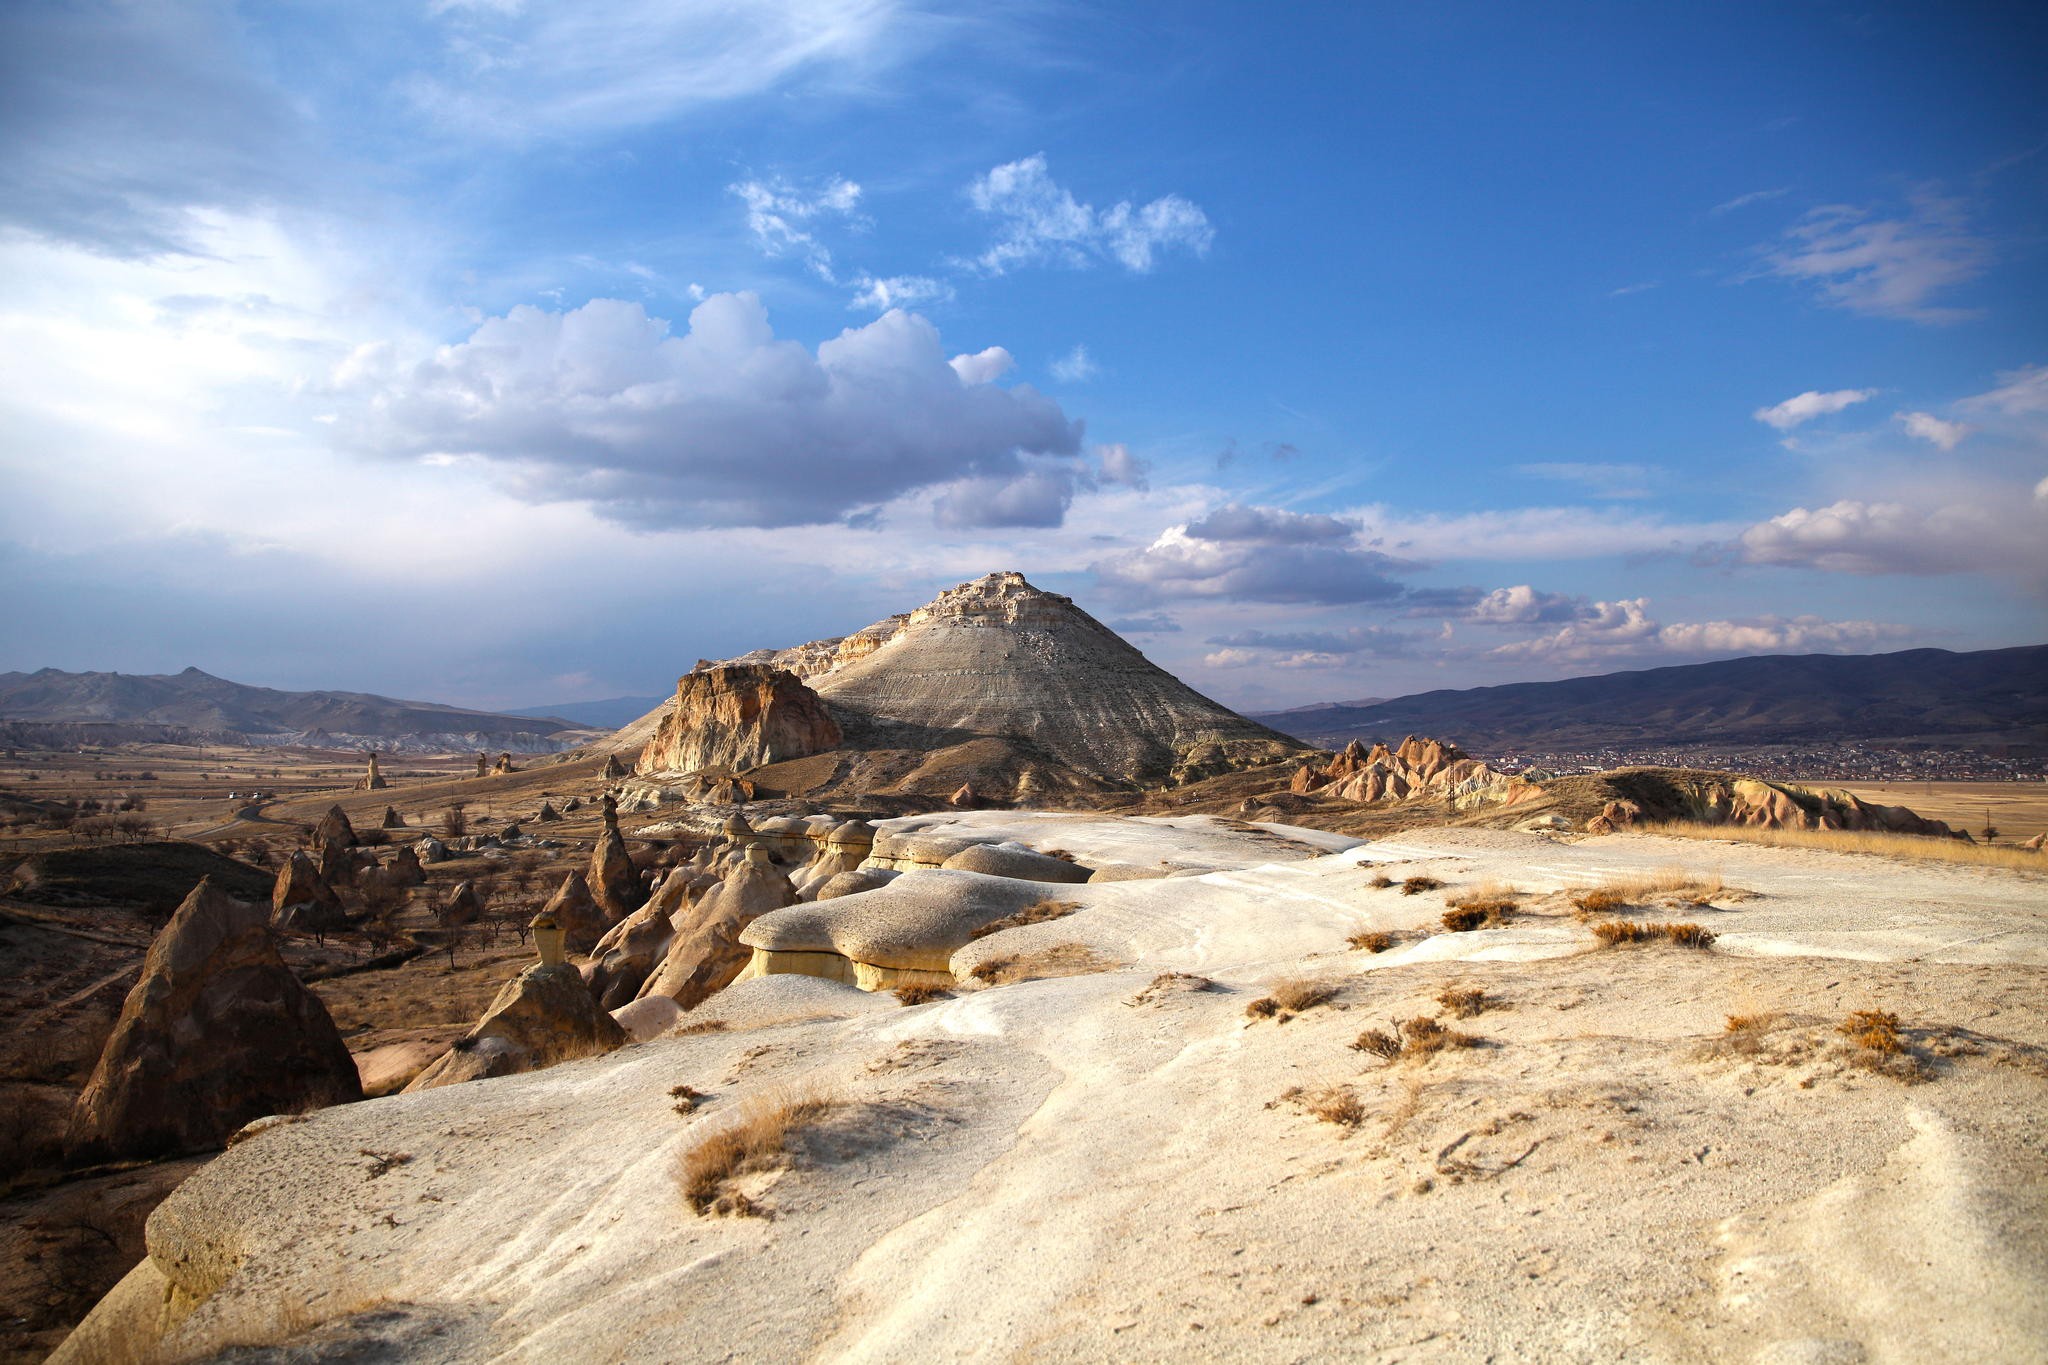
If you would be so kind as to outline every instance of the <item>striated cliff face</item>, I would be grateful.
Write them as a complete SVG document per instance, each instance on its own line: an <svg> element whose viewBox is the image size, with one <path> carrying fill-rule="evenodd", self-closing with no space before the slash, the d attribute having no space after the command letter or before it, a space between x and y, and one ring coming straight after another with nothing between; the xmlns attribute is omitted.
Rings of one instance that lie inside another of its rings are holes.
<svg viewBox="0 0 2048 1365"><path fill-rule="evenodd" d="M760 649L722 662L728 665L757 665L783 669L806 681L862 660L896 636L911 618L909 614L896 614L845 637L833 637L778 650Z"/></svg>
<svg viewBox="0 0 2048 1365"><path fill-rule="evenodd" d="M1296 774L1290 789L1298 794L1310 794L1365 803L1441 800L1460 810L1488 804L1511 803L1524 793L1534 796L1537 789L1491 769L1488 765L1441 741L1408 736L1394 750L1377 743L1369 751L1354 739L1327 765L1304 765Z"/></svg>
<svg viewBox="0 0 2048 1365"><path fill-rule="evenodd" d="M636 762L635 773L688 772L716 766L739 770L823 752L841 744L841 730L815 693L788 670L759 664L719 664L679 678L677 694Z"/></svg>

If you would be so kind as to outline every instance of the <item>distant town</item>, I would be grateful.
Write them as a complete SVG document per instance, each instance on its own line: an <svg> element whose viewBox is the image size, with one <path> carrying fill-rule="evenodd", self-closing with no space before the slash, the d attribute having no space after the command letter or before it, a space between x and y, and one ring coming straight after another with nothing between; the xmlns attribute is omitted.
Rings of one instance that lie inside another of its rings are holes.
<svg viewBox="0 0 2048 1365"><path fill-rule="evenodd" d="M1625 766L1664 766L1736 772L1775 780L1857 782L1953 781L2048 781L2048 754L1996 755L1977 751L1897 747L1850 741L1823 745L1754 746L1618 746L1571 750L1516 749L1499 755L1479 754L1500 770L1511 773L1600 771Z"/></svg>

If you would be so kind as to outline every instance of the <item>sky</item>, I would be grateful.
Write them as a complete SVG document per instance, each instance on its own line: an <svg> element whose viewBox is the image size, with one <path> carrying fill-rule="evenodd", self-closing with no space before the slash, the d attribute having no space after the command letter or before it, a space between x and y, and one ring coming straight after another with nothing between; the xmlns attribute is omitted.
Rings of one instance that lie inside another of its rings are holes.
<svg viewBox="0 0 2048 1365"><path fill-rule="evenodd" d="M0 22L0 669L177 671L501 708L663 692L698 660L843 634L999 568L1069 596L1196 688L1244 710L1610 672L1753 654L1991 648L2048 641L2048 8L2018 4L1122 4L457 0L261 4L14 0Z"/></svg>

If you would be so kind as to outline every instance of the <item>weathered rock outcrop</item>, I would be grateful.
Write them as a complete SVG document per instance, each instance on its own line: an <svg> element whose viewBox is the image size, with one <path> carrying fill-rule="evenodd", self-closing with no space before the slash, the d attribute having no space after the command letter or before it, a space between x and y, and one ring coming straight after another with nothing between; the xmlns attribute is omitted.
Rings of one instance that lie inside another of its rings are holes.
<svg viewBox="0 0 2048 1365"><path fill-rule="evenodd" d="M636 763L637 772L691 772L710 767L744 769L823 752L841 744L841 731L816 694L792 673L763 665L717 665L679 678L675 703Z"/></svg>
<svg viewBox="0 0 2048 1365"><path fill-rule="evenodd" d="M315 865L302 850L293 849L280 871L272 893L272 923L277 929L296 932L325 933L341 927L345 922L345 909L337 894L319 874Z"/></svg>
<svg viewBox="0 0 2048 1365"><path fill-rule="evenodd" d="M472 881L464 880L458 883L437 915L443 927L458 928L473 923L481 918L484 910L483 902Z"/></svg>
<svg viewBox="0 0 2048 1365"><path fill-rule="evenodd" d="M408 888L426 885L427 878L418 855L411 846L402 846L385 871L386 878L391 885Z"/></svg>
<svg viewBox="0 0 2048 1365"><path fill-rule="evenodd" d="M249 1120L267 1114L342 1103L362 1098L357 1069L326 1008L291 972L278 955L263 908L235 900L203 881L186 899L153 943L96 1067L74 1108L67 1144L83 1160L213 1149Z"/></svg>
<svg viewBox="0 0 2048 1365"><path fill-rule="evenodd" d="M404 818L391 806L387 806L381 819L380 828L387 830L405 828Z"/></svg>
<svg viewBox="0 0 2048 1365"><path fill-rule="evenodd" d="M675 932L670 916L688 905L688 874L678 871L672 873L648 904L609 930L592 950L592 961L583 968L587 985L604 1010L619 1009L636 998L648 977L663 960Z"/></svg>
<svg viewBox="0 0 2048 1365"><path fill-rule="evenodd" d="M750 845L741 864L688 911L677 931L661 967L647 982L641 994L671 996L687 1011L728 984L747 966L752 950L740 940L741 933L761 915L796 904L797 897L790 879L770 862L765 847Z"/></svg>
<svg viewBox="0 0 2048 1365"><path fill-rule="evenodd" d="M381 774L377 755L373 750L368 756L366 776L357 784L357 789L365 791L386 789L389 784Z"/></svg>
<svg viewBox="0 0 2048 1365"><path fill-rule="evenodd" d="M948 857L941 866L945 869L967 871L1031 882L1065 884L1080 884L1090 881L1091 870L1064 859L1053 857L1014 843L1000 844L977 844Z"/></svg>
<svg viewBox="0 0 2048 1365"><path fill-rule="evenodd" d="M339 805L332 805L315 827L312 833L312 841L315 846L330 844L346 849L356 847L359 841L347 815Z"/></svg>
<svg viewBox="0 0 2048 1365"><path fill-rule="evenodd" d="M592 950L611 926L611 922L596 902L583 873L571 870L544 908L543 913L553 915L565 932L565 947L571 953L586 953Z"/></svg>
<svg viewBox="0 0 2048 1365"><path fill-rule="evenodd" d="M609 1051L629 1041L626 1033L595 1000L576 967L566 964L550 966L535 964L506 985L473 1029L405 1088L408 1093L471 1080L519 1073Z"/></svg>
<svg viewBox="0 0 2048 1365"><path fill-rule="evenodd" d="M623 920L646 900L645 892L616 821L615 806L607 796L604 825L590 859L586 881L592 895L605 916L607 924Z"/></svg>
<svg viewBox="0 0 2048 1365"><path fill-rule="evenodd" d="M1671 821L1784 829L1867 831L1967 839L1967 834L1939 821L1923 817L1906 807L1866 802L1849 792L1730 775L1678 774L1661 782L1652 781L1662 770L1621 770L1606 776L1635 793L1608 801L1585 826L1587 833L1611 833L1644 824Z"/></svg>
<svg viewBox="0 0 2048 1365"><path fill-rule="evenodd" d="M544 800L535 818L537 823L557 822L562 818L550 802Z"/></svg>
<svg viewBox="0 0 2048 1365"><path fill-rule="evenodd" d="M1327 764L1308 764L1299 769L1290 785L1292 792L1363 803L1426 801L1446 802L1459 811L1485 805L1508 803L1537 794L1534 787L1496 771L1453 746L1437 740L1407 736L1394 750L1377 743L1369 750L1354 739Z"/></svg>

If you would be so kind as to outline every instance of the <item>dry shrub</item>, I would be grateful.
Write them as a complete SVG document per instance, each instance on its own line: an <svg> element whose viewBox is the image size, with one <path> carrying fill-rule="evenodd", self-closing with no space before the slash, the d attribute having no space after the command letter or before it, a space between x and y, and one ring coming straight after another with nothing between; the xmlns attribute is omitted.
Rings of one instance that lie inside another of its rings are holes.
<svg viewBox="0 0 2048 1365"><path fill-rule="evenodd" d="M1306 1113L1321 1121L1349 1128L1357 1127L1365 1119L1367 1111L1359 1097L1347 1085L1333 1084L1301 1096L1299 1102Z"/></svg>
<svg viewBox="0 0 2048 1365"><path fill-rule="evenodd" d="M1853 1011L1837 1029L1858 1047L1879 1054L1895 1055L1904 1052L1904 1045L1899 1032L1900 1020L1895 1013L1876 1010Z"/></svg>
<svg viewBox="0 0 2048 1365"><path fill-rule="evenodd" d="M1437 1001L1458 1018L1470 1018L1482 1013L1490 1004L1483 988L1449 988L1437 995Z"/></svg>
<svg viewBox="0 0 2048 1365"><path fill-rule="evenodd" d="M1570 902L1581 916L1612 912L1654 902L1700 906L1721 899L1741 899L1750 894L1727 886L1719 871L1701 873L1674 864L1647 872L1609 878L1596 885L1570 891Z"/></svg>
<svg viewBox="0 0 2048 1365"><path fill-rule="evenodd" d="M1384 952L1391 948L1394 941L1391 934L1381 931L1361 931L1349 935L1346 941L1349 947L1355 950L1362 950L1377 954Z"/></svg>
<svg viewBox="0 0 2048 1365"><path fill-rule="evenodd" d="M1478 910L1487 915L1497 917L1512 913L1518 909L1522 893L1511 885L1498 881L1487 881L1446 899L1446 904L1455 909Z"/></svg>
<svg viewBox="0 0 2048 1365"><path fill-rule="evenodd" d="M894 993L903 1006L916 1006L946 997L948 993L944 987L933 983L918 982L903 985L894 989Z"/></svg>
<svg viewBox="0 0 2048 1365"><path fill-rule="evenodd" d="M707 1097L703 1093L686 1084L678 1084L670 1089L669 1095L675 1102L673 1107L678 1114L687 1114L693 1111L701 1100Z"/></svg>
<svg viewBox="0 0 2048 1365"><path fill-rule="evenodd" d="M1032 980L1080 975L1114 970L1122 964L1098 955L1084 944L1062 942L1028 954L1002 955L985 959L969 971L970 977L989 985L1010 984Z"/></svg>
<svg viewBox="0 0 2048 1365"><path fill-rule="evenodd" d="M989 957L978 963L968 973L973 979L989 984L996 984L1016 962L1016 958L1009 956Z"/></svg>
<svg viewBox="0 0 2048 1365"><path fill-rule="evenodd" d="M1483 910L1474 908L1447 909L1440 918L1446 932L1467 932L1474 931L1498 921L1497 917Z"/></svg>
<svg viewBox="0 0 2048 1365"><path fill-rule="evenodd" d="M1374 876L1368 883L1369 888L1377 890L1389 888L1396 884L1393 879L1383 873Z"/></svg>
<svg viewBox="0 0 2048 1365"><path fill-rule="evenodd" d="M1398 1036L1379 1029L1372 1029L1361 1033L1351 1045L1352 1049L1367 1052L1389 1061L1397 1060L1405 1050L1403 1040Z"/></svg>
<svg viewBox="0 0 2048 1365"><path fill-rule="evenodd" d="M759 1209L744 1195L727 1187L740 1176L778 1169L787 1164L787 1141L795 1131L815 1123L836 1105L823 1097L769 1093L753 1096L742 1103L736 1119L708 1133L679 1157L679 1175L684 1197L694 1212L740 1215L759 1214Z"/></svg>
<svg viewBox="0 0 2048 1365"><path fill-rule="evenodd" d="M1703 949L1711 947L1717 936L1697 923L1687 922L1673 922L1658 926L1667 940L1676 946Z"/></svg>
<svg viewBox="0 0 2048 1365"><path fill-rule="evenodd" d="M1446 1027L1433 1017L1417 1016L1400 1024L1395 1032L1376 1029L1364 1031L1351 1045L1352 1049L1378 1056L1390 1062L1405 1059L1427 1059L1448 1048L1468 1048L1477 1046L1480 1041L1477 1037Z"/></svg>
<svg viewBox="0 0 2048 1365"><path fill-rule="evenodd" d="M1729 1034L1759 1033L1767 1029L1779 1018L1775 1013L1729 1015L1725 1017L1724 1031Z"/></svg>
<svg viewBox="0 0 2048 1365"><path fill-rule="evenodd" d="M1337 995L1337 988L1327 983L1297 978L1281 978L1269 984L1266 995L1247 1006L1246 1015L1252 1018L1276 1018L1283 1022L1294 1015L1327 1003Z"/></svg>
<svg viewBox="0 0 2048 1365"><path fill-rule="evenodd" d="M730 1026L725 1019L711 1018L692 1023L678 1025L672 1032L672 1036L687 1036L713 1033L726 1031Z"/></svg>
<svg viewBox="0 0 2048 1365"><path fill-rule="evenodd" d="M975 929L970 935L970 941L1013 928L1060 919L1072 914L1082 908L1079 902L1047 900L1039 902Z"/></svg>
<svg viewBox="0 0 2048 1365"><path fill-rule="evenodd" d="M1570 899L1575 909L1581 914L1609 913L1630 907L1631 902L1619 892L1605 887L1592 887L1573 892Z"/></svg>
<svg viewBox="0 0 2048 1365"><path fill-rule="evenodd" d="M1711 947L1717 936L1697 923L1649 923L1625 920L1614 920L1594 925L1592 932L1603 945L1609 947L1665 940L1676 946L1703 949Z"/></svg>
<svg viewBox="0 0 2048 1365"><path fill-rule="evenodd" d="M1142 990L1126 1003L1136 1006L1148 1004L1176 994L1209 991L1215 985L1211 979L1193 973L1179 972L1167 972L1157 976Z"/></svg>
<svg viewBox="0 0 2048 1365"><path fill-rule="evenodd" d="M1402 895L1413 895L1440 889L1445 885L1440 879L1426 875L1414 875L1403 880L1401 884Z"/></svg>

